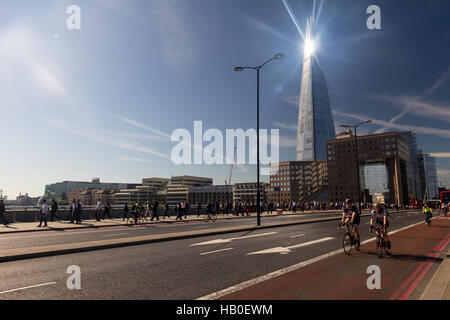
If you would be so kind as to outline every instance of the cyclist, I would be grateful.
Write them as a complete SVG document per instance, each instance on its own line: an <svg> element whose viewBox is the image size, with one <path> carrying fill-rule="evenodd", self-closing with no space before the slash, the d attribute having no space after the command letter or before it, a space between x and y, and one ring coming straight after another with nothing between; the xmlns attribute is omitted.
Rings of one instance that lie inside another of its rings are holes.
<svg viewBox="0 0 450 320"><path fill-rule="evenodd" d="M384 236L387 242L387 248L391 250L391 243L388 237L388 233L387 230L389 226L388 215L387 210L380 205L382 204L377 204L374 210L372 210L371 215L370 228L372 231L374 223L374 221L377 225L381 225L384 229Z"/></svg>
<svg viewBox="0 0 450 320"><path fill-rule="evenodd" d="M356 206L351 205L351 203L350 199L346 199L346 200L343 206L343 210L342 221L341 225L346 224L353 224L354 238L355 236L356 244L356 249L359 250L360 244L359 226L360 222L360 216Z"/></svg>
<svg viewBox="0 0 450 320"><path fill-rule="evenodd" d="M426 217L432 218L432 211L431 207L430 207L428 202L426 203L425 204L423 208L423 212L425 215L426 220L428 218ZM427 224L426 222L425 224Z"/></svg>

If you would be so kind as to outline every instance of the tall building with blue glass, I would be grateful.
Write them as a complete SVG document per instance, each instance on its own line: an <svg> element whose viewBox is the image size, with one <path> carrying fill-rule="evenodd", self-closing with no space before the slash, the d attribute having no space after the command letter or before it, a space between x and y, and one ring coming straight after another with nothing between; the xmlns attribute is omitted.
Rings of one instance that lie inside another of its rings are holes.
<svg viewBox="0 0 450 320"><path fill-rule="evenodd" d="M330 104L327 86L325 76L317 59L314 55L314 44L312 32L314 22L311 17L307 23L305 38L305 50L304 54L300 96L297 138L297 161L327 161L326 145L326 141L335 138L335 129Z"/></svg>

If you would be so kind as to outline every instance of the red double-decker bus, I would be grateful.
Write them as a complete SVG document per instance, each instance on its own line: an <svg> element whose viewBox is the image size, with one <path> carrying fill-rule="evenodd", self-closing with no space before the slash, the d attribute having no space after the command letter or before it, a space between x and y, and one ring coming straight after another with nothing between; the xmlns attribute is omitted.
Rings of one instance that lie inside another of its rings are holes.
<svg viewBox="0 0 450 320"><path fill-rule="evenodd" d="M441 191L440 196L441 205L443 203L448 203L446 204L450 203L450 191Z"/></svg>

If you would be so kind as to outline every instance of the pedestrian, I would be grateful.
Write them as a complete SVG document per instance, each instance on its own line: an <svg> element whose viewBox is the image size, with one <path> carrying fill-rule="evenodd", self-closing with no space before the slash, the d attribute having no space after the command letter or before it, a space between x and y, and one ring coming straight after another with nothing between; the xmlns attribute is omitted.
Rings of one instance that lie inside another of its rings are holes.
<svg viewBox="0 0 450 320"><path fill-rule="evenodd" d="M76 201L74 198L70 207L70 223L74 223L76 207Z"/></svg>
<svg viewBox="0 0 450 320"><path fill-rule="evenodd" d="M186 218L185 203L183 199L180 204L180 208L181 216L184 214L186 220L187 216Z"/></svg>
<svg viewBox="0 0 450 320"><path fill-rule="evenodd" d="M112 218L110 214L111 208L111 207L108 201L107 200L104 206L103 219L104 221L105 219L106 214L109 218L110 219L112 220Z"/></svg>
<svg viewBox="0 0 450 320"><path fill-rule="evenodd" d="M96 221L100 222L101 216L101 214L103 207L102 199L99 199L97 203L95 217L96 215Z"/></svg>
<svg viewBox="0 0 450 320"><path fill-rule="evenodd" d="M138 222L138 203L135 203L131 208L131 212L133 216L135 223L136 225Z"/></svg>
<svg viewBox="0 0 450 320"><path fill-rule="evenodd" d="M42 225L43 220L45 223L44 227L47 227L47 216L49 209L48 205L45 199L44 198L42 207L40 209L40 224L36 227L41 227Z"/></svg>
<svg viewBox="0 0 450 320"><path fill-rule="evenodd" d="M82 205L80 200L78 199L77 198L75 213L75 223L77 224L81 224L81 217Z"/></svg>
<svg viewBox="0 0 450 320"><path fill-rule="evenodd" d="M4 216L5 211L5 207L3 199L0 199L0 218L5 226L8 226L8 222L6 220Z"/></svg>
<svg viewBox="0 0 450 320"><path fill-rule="evenodd" d="M152 216L151 220L152 222L155 217L159 222L158 211L158 205L159 205L157 201L155 200L153 204L152 211Z"/></svg>
<svg viewBox="0 0 450 320"><path fill-rule="evenodd" d="M181 204L179 201L178 204L176 206L176 211L177 213L176 220L180 219L181 221L182 219L182 213Z"/></svg>
<svg viewBox="0 0 450 320"><path fill-rule="evenodd" d="M170 215L168 214L169 210L169 206L166 202L165 206L164 219L165 219L166 215L170 220Z"/></svg>
<svg viewBox="0 0 450 320"><path fill-rule="evenodd" d="M53 199L51 205L51 221L53 222L55 218L58 222L59 221L59 217L57 215L58 208L58 204L55 199Z"/></svg>
<svg viewBox="0 0 450 320"><path fill-rule="evenodd" d="M127 224L129 220L128 214L129 210L128 204L126 203L123 210L123 220L124 222L126 218L127 220Z"/></svg>

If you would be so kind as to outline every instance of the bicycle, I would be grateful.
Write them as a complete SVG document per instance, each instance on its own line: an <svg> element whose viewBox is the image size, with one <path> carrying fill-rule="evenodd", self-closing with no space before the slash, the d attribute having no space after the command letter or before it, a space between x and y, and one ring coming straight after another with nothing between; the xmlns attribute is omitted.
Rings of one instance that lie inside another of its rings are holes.
<svg viewBox="0 0 450 320"><path fill-rule="evenodd" d="M215 222L217 219L217 215L214 213L211 214L211 215L207 212L206 212L203 219L205 222L209 222L210 221Z"/></svg>
<svg viewBox="0 0 450 320"><path fill-rule="evenodd" d="M355 230L354 232L353 224L348 223L344 224L340 223L339 226L338 230L344 229L345 227L346 231L343 237L343 247L345 254L350 255L353 247L356 247L357 250L359 250L359 246L357 246L357 241L354 236ZM350 230L350 224L352 227Z"/></svg>
<svg viewBox="0 0 450 320"><path fill-rule="evenodd" d="M389 250L387 246L387 242L385 238L385 229L383 228L379 225L377 225L375 229L376 229L376 235L377 233L376 242L376 251L379 258L382 258L383 252L383 250L386 255L390 256L390 254ZM373 232L373 227L369 228L370 232Z"/></svg>

